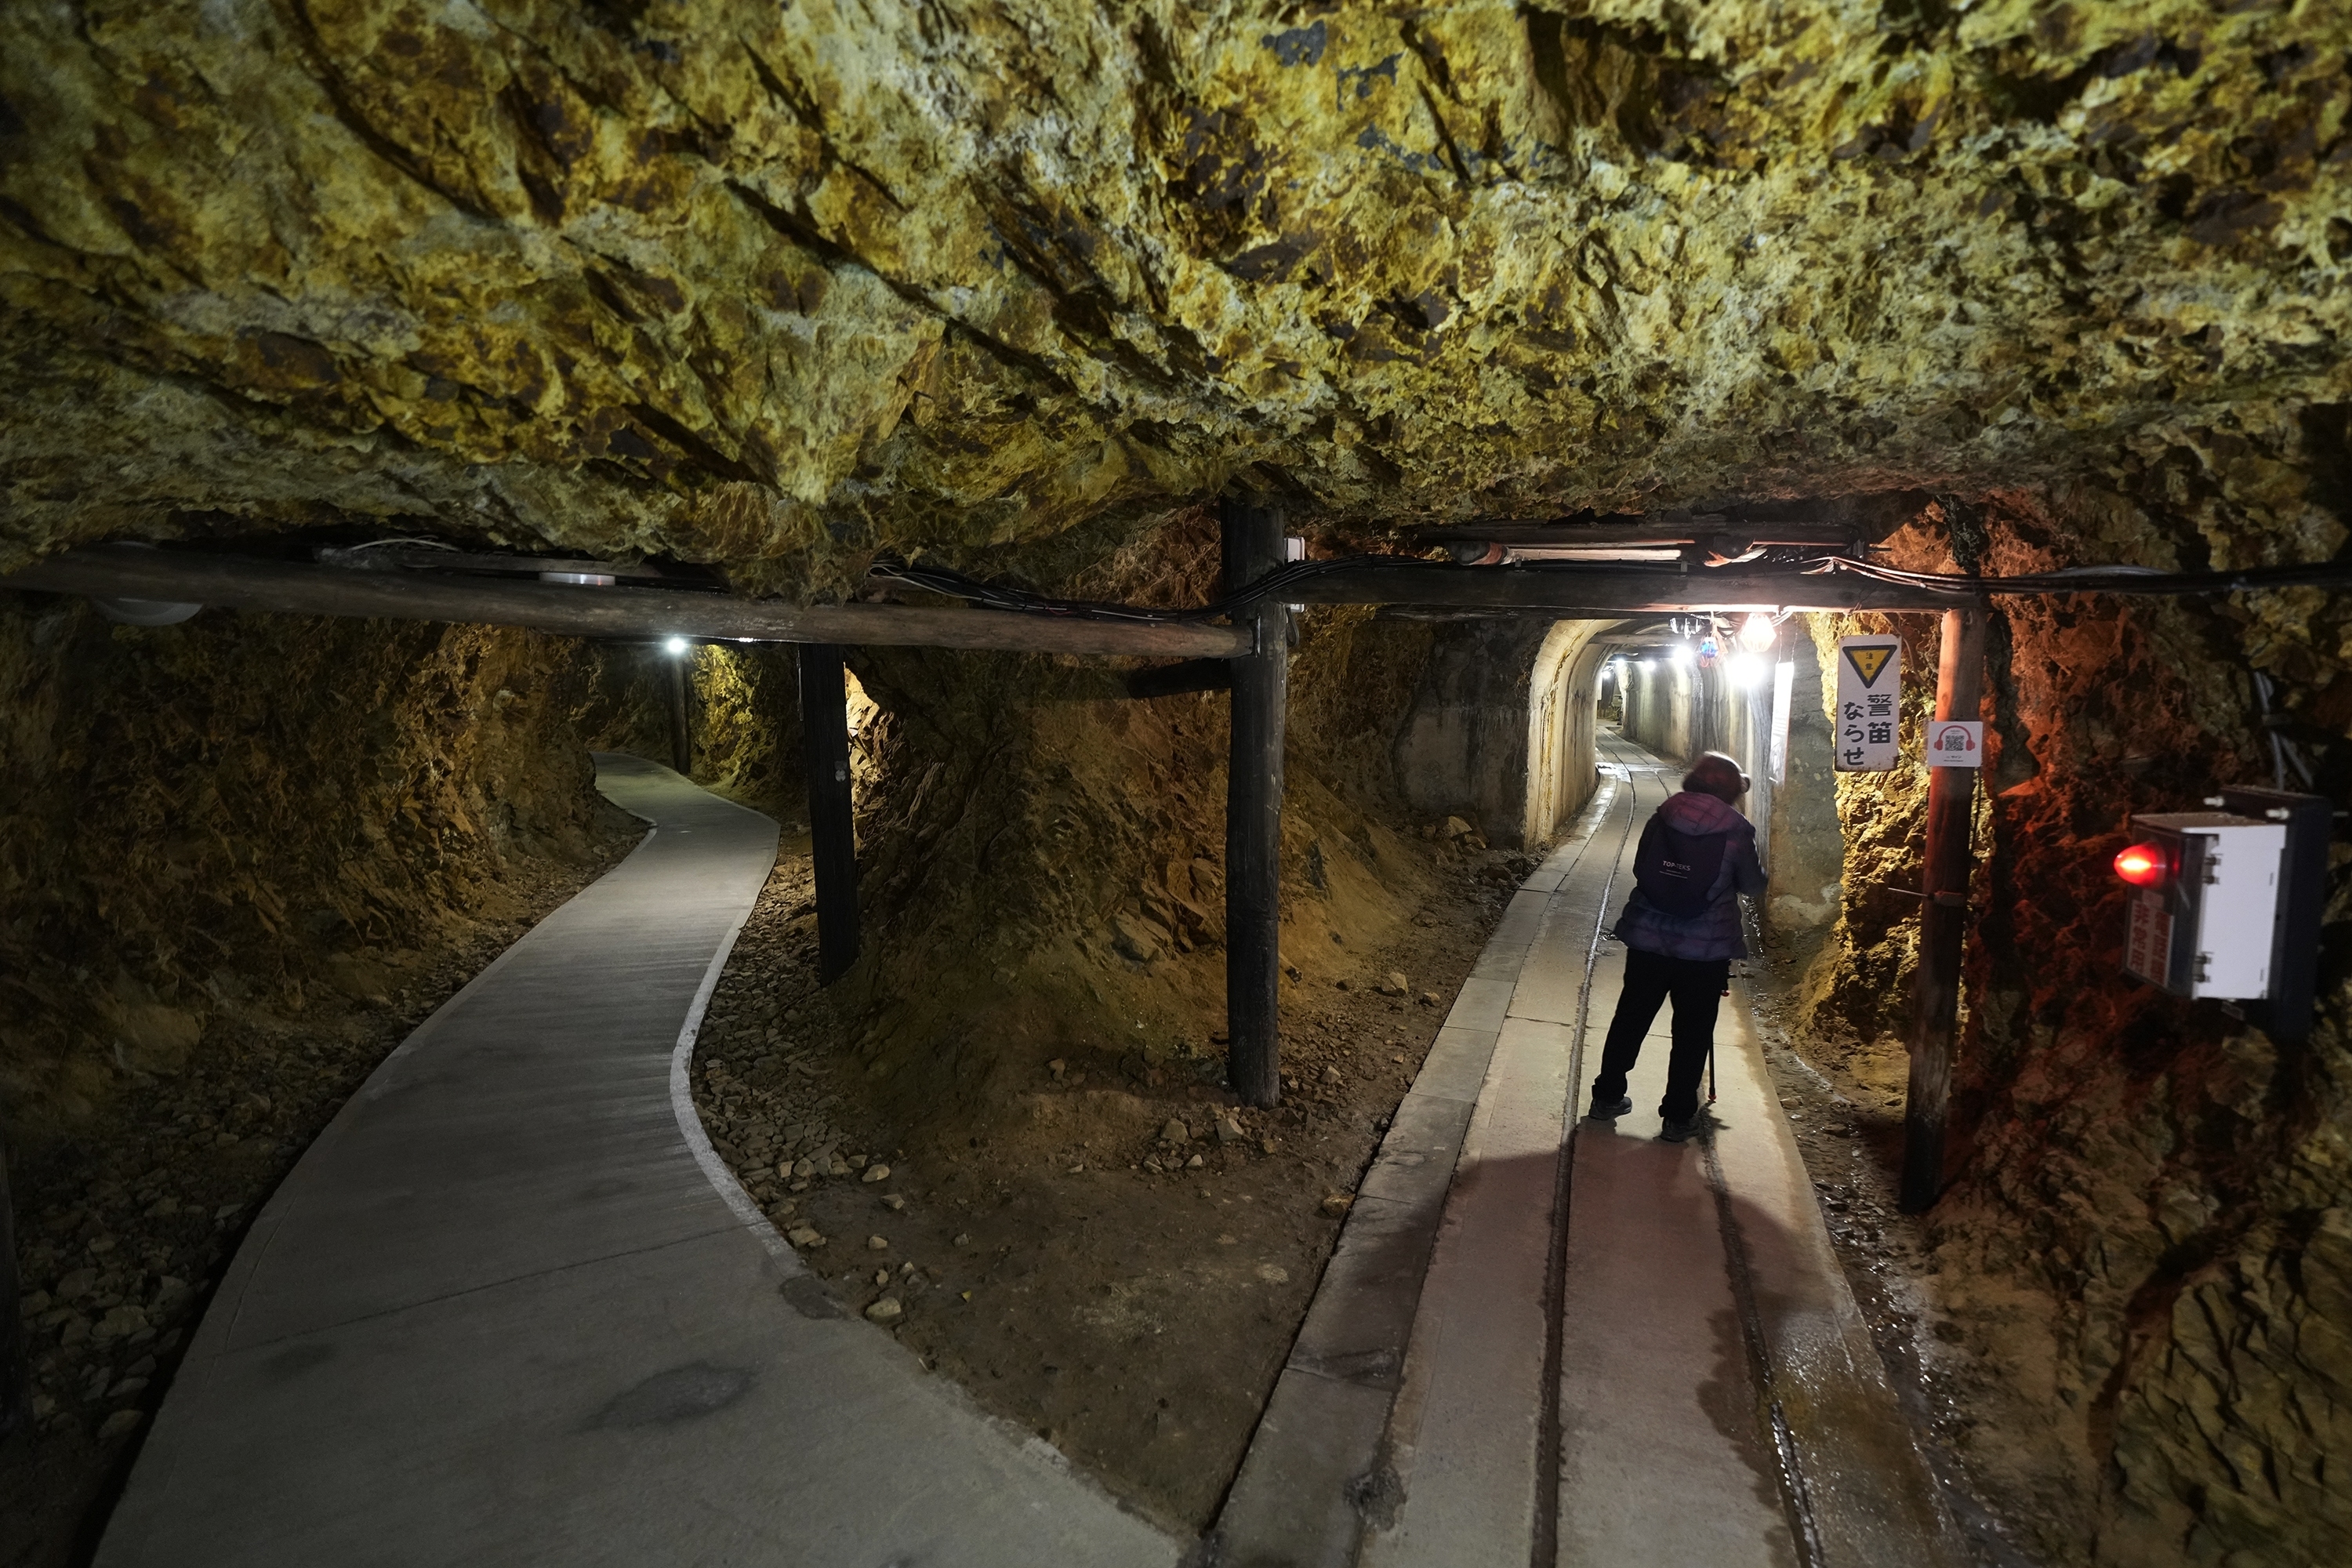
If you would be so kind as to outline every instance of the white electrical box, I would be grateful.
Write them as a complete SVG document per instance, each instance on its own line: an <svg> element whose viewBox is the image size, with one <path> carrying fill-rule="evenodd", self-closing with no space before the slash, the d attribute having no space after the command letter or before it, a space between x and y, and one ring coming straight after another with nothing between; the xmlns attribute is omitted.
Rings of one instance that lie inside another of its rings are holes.
<svg viewBox="0 0 2352 1568"><path fill-rule="evenodd" d="M2256 1001L2270 995L2283 866L2288 830L2284 823L2220 812L2139 816L2131 822L2141 841L2117 858L2117 871L2135 886L2124 950L2126 971L2178 995Z"/></svg>

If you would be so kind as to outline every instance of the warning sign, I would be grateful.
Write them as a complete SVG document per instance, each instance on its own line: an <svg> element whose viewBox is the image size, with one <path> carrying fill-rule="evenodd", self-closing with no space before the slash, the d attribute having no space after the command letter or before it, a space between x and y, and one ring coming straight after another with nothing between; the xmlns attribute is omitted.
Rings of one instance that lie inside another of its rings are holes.
<svg viewBox="0 0 2352 1568"><path fill-rule="evenodd" d="M1983 755L1983 724L1979 721L1934 721L1927 727L1927 754L1929 767L1981 768Z"/></svg>
<svg viewBox="0 0 2352 1568"><path fill-rule="evenodd" d="M1885 666L1895 650L1892 646L1879 643L1853 644L1850 639L1841 644L1842 651L1865 687L1874 686Z"/></svg>
<svg viewBox="0 0 2352 1568"><path fill-rule="evenodd" d="M1839 772L1889 771L1899 764L1898 721L1902 659L1900 640L1882 635L1840 638L1833 750L1834 767Z"/></svg>

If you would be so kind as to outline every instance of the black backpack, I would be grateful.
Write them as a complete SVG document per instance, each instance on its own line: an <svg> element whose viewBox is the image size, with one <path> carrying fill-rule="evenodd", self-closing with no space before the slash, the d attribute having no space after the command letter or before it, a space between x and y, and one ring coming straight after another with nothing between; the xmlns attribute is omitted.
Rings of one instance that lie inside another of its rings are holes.
<svg viewBox="0 0 2352 1568"><path fill-rule="evenodd" d="M1637 848L1633 869L1636 884L1650 906L1678 919L1693 919L1706 912L1730 837L1727 831L1690 836L1667 826L1661 816L1654 815L1647 824Z"/></svg>

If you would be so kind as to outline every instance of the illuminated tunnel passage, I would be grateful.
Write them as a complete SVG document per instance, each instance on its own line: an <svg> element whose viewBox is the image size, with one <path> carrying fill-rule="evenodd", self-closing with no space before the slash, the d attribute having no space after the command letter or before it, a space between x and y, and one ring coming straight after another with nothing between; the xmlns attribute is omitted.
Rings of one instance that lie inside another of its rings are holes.
<svg viewBox="0 0 2352 1568"><path fill-rule="evenodd" d="M2352 1556L2352 110L2341 5L1643 5L935 6L341 4L16 5L0 59L0 1565L58 1568L287 1545L307 1532L363 1560L614 1553L866 1563L983 1558L1485 1563L1772 1552L1808 1567L1942 1552L1979 1568L2301 1568ZM1719 1125L1681 1148L1567 1122L1617 980L1622 835L1705 751L1737 759L1767 873L1717 1054ZM597 788L600 753L613 792L663 795L654 839ZM1644 1269L1691 1281L1692 1320Z"/></svg>

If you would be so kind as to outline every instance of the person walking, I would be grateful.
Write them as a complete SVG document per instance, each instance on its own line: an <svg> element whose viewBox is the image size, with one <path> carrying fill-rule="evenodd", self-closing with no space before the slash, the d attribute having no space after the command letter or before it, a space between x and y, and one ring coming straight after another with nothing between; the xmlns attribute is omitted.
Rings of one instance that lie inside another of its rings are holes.
<svg viewBox="0 0 2352 1568"><path fill-rule="evenodd" d="M1750 782L1733 757L1710 751L1697 759L1676 793L1658 808L1645 828L1635 858L1635 886L1613 933L1627 948L1622 986L1592 1089L1589 1118L1608 1121L1633 1110L1626 1082L1661 1005L1672 997L1672 1038L1660 1138L1678 1143L1696 1135L1706 1124L1696 1089L1711 1047L1720 997L1727 992L1730 960L1747 956L1738 894L1759 895L1767 886L1753 825L1736 808Z"/></svg>

